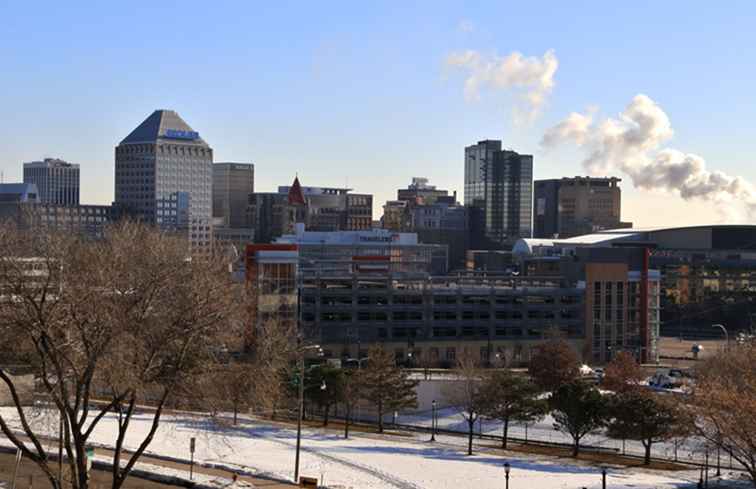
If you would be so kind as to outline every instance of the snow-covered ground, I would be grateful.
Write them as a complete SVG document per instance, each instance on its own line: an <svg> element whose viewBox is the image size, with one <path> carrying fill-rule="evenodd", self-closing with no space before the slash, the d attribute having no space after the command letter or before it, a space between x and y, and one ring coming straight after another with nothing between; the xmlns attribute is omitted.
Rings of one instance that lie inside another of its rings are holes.
<svg viewBox="0 0 756 489"><path fill-rule="evenodd" d="M465 456L456 437L441 437L436 444L428 443L427 436L409 437L364 435L345 440L338 432L304 429L300 474L322 479L326 486L366 489L383 488L500 489L503 485L505 460L511 464L511 488L556 488L601 487L600 468L541 457L513 456L506 459L483 451L471 457ZM246 420L237 427L220 426L209 420L187 416L171 416L165 418L149 450L152 453L188 459L190 438L196 437L195 461L232 466L283 479L292 479L296 436L295 430L266 422ZM693 487L698 472L655 472L636 469L610 469L608 486L614 488L668 488ZM126 448L135 448L149 429L149 416L137 415L132 422L126 442ZM116 424L114 418L107 416L94 434L92 442L108 445L112 443ZM3 408L3 415L11 418L13 413Z"/></svg>
<svg viewBox="0 0 756 489"><path fill-rule="evenodd" d="M571 440L570 436L554 429L554 421L551 416L547 416L541 420L528 426L518 423L510 423L508 436L515 438L570 444ZM468 427L467 422L457 408L450 407L439 409L437 415L439 428L458 432L467 433ZM689 440L683 443L678 443L677 453L679 461L702 462L705 456L700 443L695 440ZM609 438L600 432L585 437L581 443L585 445L614 449L621 453L623 449L623 441ZM411 414L398 414L397 424L431 427L431 412L418 412ZM502 423L494 420L483 419L481 423L476 423L474 432L502 436ZM658 443L652 446L652 456L672 460L675 455L675 445L671 442L666 443ZM627 440L624 444L625 453L641 456L645 453L644 448L639 441ZM390 417L386 417L385 421L389 423L394 420ZM723 460L723 464L728 465L730 460Z"/></svg>

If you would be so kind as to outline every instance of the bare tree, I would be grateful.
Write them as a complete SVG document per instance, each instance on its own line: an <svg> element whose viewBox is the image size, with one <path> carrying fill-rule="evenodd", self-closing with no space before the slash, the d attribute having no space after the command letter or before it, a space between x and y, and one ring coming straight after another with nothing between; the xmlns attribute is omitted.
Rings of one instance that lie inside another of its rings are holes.
<svg viewBox="0 0 756 489"><path fill-rule="evenodd" d="M693 391L693 407L696 420L697 434L702 437L711 445L718 447L730 456L748 472L756 488L756 343L743 343L706 360L697 370L697 382Z"/></svg>
<svg viewBox="0 0 756 489"><path fill-rule="evenodd" d="M352 369L350 370L345 370L343 377L342 399L341 400L344 407L345 414L344 425L344 437L346 440L349 436L349 430L354 410L362 395L362 391L364 387L362 377L362 371L359 369Z"/></svg>
<svg viewBox="0 0 756 489"><path fill-rule="evenodd" d="M251 372L254 377L253 386L254 392L252 409L261 413L270 413L274 420L279 410L292 412L296 411L296 393L291 384L292 379L298 374L296 366L298 334L295 321L282 320L274 317L260 323L251 325L253 332L249 340Z"/></svg>
<svg viewBox="0 0 756 489"><path fill-rule="evenodd" d="M577 378L578 374L579 363L577 355L564 339L552 338L535 347L530 361L529 372L534 382L545 392L553 392L561 386L570 382Z"/></svg>
<svg viewBox="0 0 756 489"><path fill-rule="evenodd" d="M487 408L486 402L490 400L483 393L484 379L484 373L473 359L464 354L458 361L458 365L454 372L454 380L445 387L445 395L449 404L459 408L461 414L468 426L468 455L472 455L472 448L475 423Z"/></svg>
<svg viewBox="0 0 756 489"><path fill-rule="evenodd" d="M643 371L632 355L627 352L619 352L606 367L605 374L602 385L605 389L620 393L637 388L644 377Z"/></svg>
<svg viewBox="0 0 756 489"><path fill-rule="evenodd" d="M208 394L206 400L210 412L221 414L225 411L231 410L233 414L233 425L237 425L239 412L250 409L259 395L256 388L263 387L257 382L258 377L256 366L248 362L234 360L219 366L206 375L202 387L202 392ZM222 422L222 417L218 419Z"/></svg>
<svg viewBox="0 0 756 489"><path fill-rule="evenodd" d="M0 369L0 378L13 397L18 423L28 442L20 436L6 416L0 414L0 430L28 458L41 468L53 488L87 489L88 485L85 450L91 437L107 413L115 413L116 429L113 441L112 489L119 489L153 439L166 406L192 397L198 380L224 349L221 332L239 312L238 287L228 275L228 264L211 256L191 256L186 242L136 223L125 222L107 229L102 240L88 241L78 236L41 232L27 233L9 224L0 225L0 283L3 292L0 304L0 336L11 339L17 359L29 365L63 421L63 443L70 480L63 480L51 464L51 457L39 433L32 428L11 376ZM150 428L131 455L124 458L124 444L137 404L152 405Z"/></svg>

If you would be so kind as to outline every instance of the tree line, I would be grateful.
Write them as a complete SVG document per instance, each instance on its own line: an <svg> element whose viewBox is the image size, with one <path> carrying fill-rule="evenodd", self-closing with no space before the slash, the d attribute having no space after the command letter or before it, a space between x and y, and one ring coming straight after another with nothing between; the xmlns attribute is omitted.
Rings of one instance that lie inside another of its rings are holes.
<svg viewBox="0 0 756 489"><path fill-rule="evenodd" d="M43 471L52 488L88 489L85 452L93 433L106 417L116 425L113 434L112 489L119 489L151 443L167 409L180 407L216 413L260 412L272 416L295 413L295 385L304 381L307 403L322 411L325 425L337 405L342 409L346 437L358 402L371 404L378 417L378 431L383 431L384 414L416 407L416 380L379 346L372 347L358 369L341 369L325 365L307 367L304 379L299 379L298 359L304 355L295 322L249 324L250 305L245 285L230 280L228 257L192 254L184 240L137 223L125 222L107 228L102 239L93 241L72 234L19 229L8 223L0 223L0 387L9 393L15 410L0 412L0 432ZM602 390L580 379L578 358L564 341L550 338L533 351L528 373L481 369L462 355L446 395L461 410L469 429L468 453L472 453L473 424L480 418L501 420L504 448L511 422L534 422L550 412L556 429L571 435L576 456L586 435L602 430L612 437L642 441L648 461L652 445L661 441L692 435L729 455L756 479L756 348L751 342L734 346L699 364L693 389L688 395L677 397L655 393L642 385L643 374L630 355L619 354L607 368ZM61 422L64 471L58 470L58 458L45 439L45 430L35 426L9 365L23 365L38 381L37 393ZM149 416L150 427L131 453L123 450L136 411L147 405L141 414ZM251 337L249 355L233 356L239 338Z"/></svg>

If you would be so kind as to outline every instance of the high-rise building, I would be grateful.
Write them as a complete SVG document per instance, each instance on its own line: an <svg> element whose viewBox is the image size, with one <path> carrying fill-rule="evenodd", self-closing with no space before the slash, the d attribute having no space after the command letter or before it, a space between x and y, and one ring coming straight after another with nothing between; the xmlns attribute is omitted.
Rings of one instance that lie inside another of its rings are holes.
<svg viewBox="0 0 756 489"><path fill-rule="evenodd" d="M248 209L249 195L254 192L254 165L250 163L214 163L213 168L212 194L213 198L213 215L214 219L221 219L222 227L235 228L245 228L250 226L250 220L248 216Z"/></svg>
<svg viewBox="0 0 756 489"><path fill-rule="evenodd" d="M185 233L194 247L202 248L210 246L212 235L212 172L213 150L176 112L168 110L157 110L128 135L115 149L116 170L115 179L115 203L123 206L128 213L146 222L157 224L161 229Z"/></svg>
<svg viewBox="0 0 756 489"><path fill-rule="evenodd" d="M534 238L565 238L587 234L601 230L631 227L631 223L624 223L620 221L621 207L621 191L618 184L621 180L615 177L605 178L579 177L535 181L534 217Z"/></svg>
<svg viewBox="0 0 756 489"><path fill-rule="evenodd" d="M24 183L36 185L39 193L38 197L41 203L48 204L72 206L79 205L80 181L80 169L78 164L72 164L60 159L46 158L42 161L23 163L23 179Z"/></svg>
<svg viewBox="0 0 756 489"><path fill-rule="evenodd" d="M533 155L522 155L513 151L501 149L501 141L486 140L465 148L465 205L479 210L478 214L482 222L480 228L487 239L500 244L511 244L518 238L531 236L532 232Z"/></svg>

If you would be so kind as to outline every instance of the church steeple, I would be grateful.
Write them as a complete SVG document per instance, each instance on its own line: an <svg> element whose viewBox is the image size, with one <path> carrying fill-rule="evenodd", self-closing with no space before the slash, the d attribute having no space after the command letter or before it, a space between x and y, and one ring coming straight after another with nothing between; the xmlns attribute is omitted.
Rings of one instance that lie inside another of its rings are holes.
<svg viewBox="0 0 756 489"><path fill-rule="evenodd" d="M297 176L296 176L292 185L289 189L288 196L288 203L291 205L306 205L305 199L302 190L300 183Z"/></svg>

